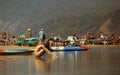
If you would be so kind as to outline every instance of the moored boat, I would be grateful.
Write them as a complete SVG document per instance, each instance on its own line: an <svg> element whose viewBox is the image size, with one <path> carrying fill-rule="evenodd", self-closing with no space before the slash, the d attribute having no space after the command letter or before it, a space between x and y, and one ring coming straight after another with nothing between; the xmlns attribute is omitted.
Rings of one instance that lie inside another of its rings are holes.
<svg viewBox="0 0 120 75"><path fill-rule="evenodd" d="M50 49L52 51L84 51L88 50L88 48L83 46L51 46Z"/></svg>
<svg viewBox="0 0 120 75"><path fill-rule="evenodd" d="M31 54L33 51L32 50L24 49L10 50L1 50L0 48L0 54L3 55L9 55L22 54Z"/></svg>

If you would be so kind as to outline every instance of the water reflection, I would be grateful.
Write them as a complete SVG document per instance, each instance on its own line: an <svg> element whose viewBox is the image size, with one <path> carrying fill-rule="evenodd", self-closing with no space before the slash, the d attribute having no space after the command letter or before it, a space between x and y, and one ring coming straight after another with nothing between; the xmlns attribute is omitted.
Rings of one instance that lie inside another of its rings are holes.
<svg viewBox="0 0 120 75"><path fill-rule="evenodd" d="M46 72L50 72L50 64L52 59L51 58L46 60L41 58L35 58L35 64L37 72L37 73Z"/></svg>
<svg viewBox="0 0 120 75"><path fill-rule="evenodd" d="M61 57L54 63L58 66L57 67L53 65L52 67L53 67L52 69L55 73L55 71L60 72L58 71L62 72L60 73L61 75L65 74L76 75L81 75L79 74L86 75L90 75L88 74L95 75L115 75L120 74L120 63L119 65L120 61L119 59L120 57L120 50L117 48L108 48L104 47L106 48L100 47L102 48L92 48L88 50L90 51L79 51L67 52L55 53L59 56Z"/></svg>
<svg viewBox="0 0 120 75"><path fill-rule="evenodd" d="M1 70L0 75L7 75L7 71L6 73L7 67L6 66L7 62L3 60L5 59L4 58L0 58L0 72Z"/></svg>
<svg viewBox="0 0 120 75"><path fill-rule="evenodd" d="M67 51L69 52L64 52L54 53L57 54L59 57L55 63L53 64L52 65L52 71L54 72L58 71L59 72L60 70L61 73L59 74L63 74L66 73L64 74L69 73L71 75L73 75L77 73L78 71L79 73L81 69L81 72L83 70L87 71L88 70L88 66L89 65L85 64L89 62L89 52L87 51ZM56 66L57 64L57 68Z"/></svg>
<svg viewBox="0 0 120 75"><path fill-rule="evenodd" d="M0 75L68 75L66 74L71 75L119 75L120 73L120 59L119 61L120 55L120 48L113 48L103 47L99 48L95 47L97 48L91 48L87 51L76 51L58 52L53 52L54 54L58 56L58 58L54 60L49 58L49 59L39 59L34 57L34 55L24 56L10 56L0 56ZM47 57L46 55L45 58Z"/></svg>
<svg viewBox="0 0 120 75"><path fill-rule="evenodd" d="M31 66L32 65L28 63L30 63L30 59L29 61L28 56L0 56L0 75L21 75L22 72L22 75L26 75L26 73L30 75L32 74L30 74L31 72L30 73Z"/></svg>

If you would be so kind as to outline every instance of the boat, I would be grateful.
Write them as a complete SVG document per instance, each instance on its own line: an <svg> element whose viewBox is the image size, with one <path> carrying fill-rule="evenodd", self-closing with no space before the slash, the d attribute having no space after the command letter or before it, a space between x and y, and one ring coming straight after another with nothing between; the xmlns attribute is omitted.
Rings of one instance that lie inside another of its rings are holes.
<svg viewBox="0 0 120 75"><path fill-rule="evenodd" d="M36 46L38 43L37 39L33 38L28 38L24 40L21 39L17 41L17 43L19 46L23 45Z"/></svg>
<svg viewBox="0 0 120 75"><path fill-rule="evenodd" d="M34 51L33 50L23 49L11 50L1 50L0 48L0 55L10 55L23 54L30 54Z"/></svg>
<svg viewBox="0 0 120 75"><path fill-rule="evenodd" d="M51 46L50 49L52 51L84 51L88 50L88 48L84 46Z"/></svg>
<svg viewBox="0 0 120 75"><path fill-rule="evenodd" d="M30 46L36 46L38 43L37 39L32 39L30 40L26 43Z"/></svg>

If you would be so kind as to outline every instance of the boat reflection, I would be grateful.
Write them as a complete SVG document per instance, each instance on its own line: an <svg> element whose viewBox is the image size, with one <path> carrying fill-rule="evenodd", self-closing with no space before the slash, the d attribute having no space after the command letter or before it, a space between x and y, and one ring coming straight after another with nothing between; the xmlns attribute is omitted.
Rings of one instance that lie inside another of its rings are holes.
<svg viewBox="0 0 120 75"><path fill-rule="evenodd" d="M18 55L0 56L0 75L120 75L120 62L119 57L120 59L120 48L109 48L106 46L101 48L102 47L91 48L87 51L69 51L53 52L54 54L58 56L58 58L53 60L54 59L49 58L48 56L44 56L43 59L37 58L33 55L26 56L28 55L22 56ZM45 59L46 58L48 59Z"/></svg>
<svg viewBox="0 0 120 75"><path fill-rule="evenodd" d="M16 56L12 55L14 56L11 55L9 56L0 56L0 75L25 75L27 73L29 75L31 75L31 59L28 59L29 56Z"/></svg>

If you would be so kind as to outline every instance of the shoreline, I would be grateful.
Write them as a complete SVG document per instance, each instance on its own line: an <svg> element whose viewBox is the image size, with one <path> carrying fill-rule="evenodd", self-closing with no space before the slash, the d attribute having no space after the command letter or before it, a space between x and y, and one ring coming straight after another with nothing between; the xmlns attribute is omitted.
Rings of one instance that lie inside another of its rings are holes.
<svg viewBox="0 0 120 75"><path fill-rule="evenodd" d="M1 51L2 49L4 50L8 50L21 49L32 49L36 47L35 45L35 47L23 46L0 46Z"/></svg>
<svg viewBox="0 0 120 75"><path fill-rule="evenodd" d="M37 47L35 46L18 46L12 45L14 46L0 46L0 49L3 50L8 50L21 49L33 49ZM120 48L120 45L82 45L80 46L85 46L89 48L98 48L96 47L101 48L103 47L106 48L104 47L109 48Z"/></svg>
<svg viewBox="0 0 120 75"><path fill-rule="evenodd" d="M81 46L85 46L89 48L101 48L103 47L106 48L104 47L109 48L120 48L120 45L83 45Z"/></svg>

